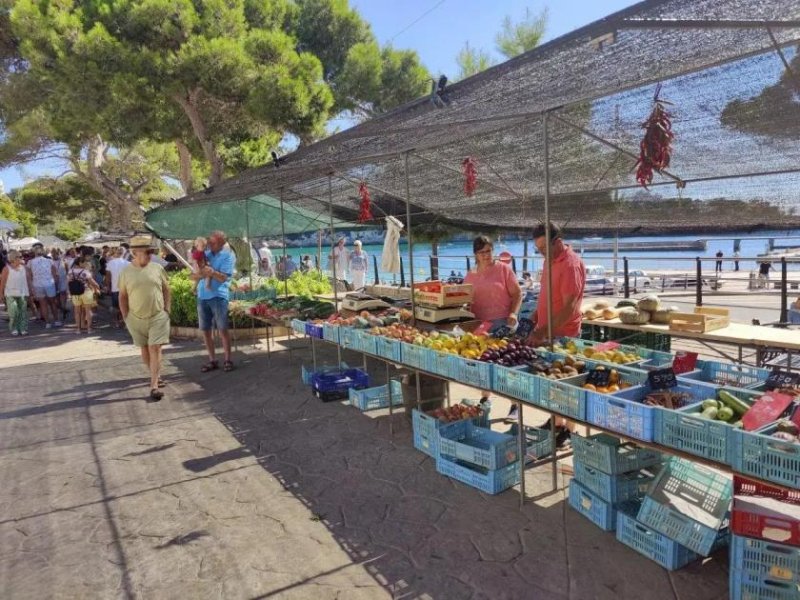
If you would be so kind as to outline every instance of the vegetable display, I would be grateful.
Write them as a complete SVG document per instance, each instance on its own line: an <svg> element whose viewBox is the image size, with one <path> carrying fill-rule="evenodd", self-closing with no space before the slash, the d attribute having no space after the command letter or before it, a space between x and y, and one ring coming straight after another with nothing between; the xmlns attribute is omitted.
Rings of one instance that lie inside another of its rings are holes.
<svg viewBox="0 0 800 600"><path fill-rule="evenodd" d="M483 410L478 406L473 406L462 404L457 404L452 406L440 408L428 413L435 418L444 423L452 422L467 419L473 419L482 416Z"/></svg>
<svg viewBox="0 0 800 600"><path fill-rule="evenodd" d="M554 345L554 351L557 352L575 356L579 355L596 361L609 362L620 364L627 364L641 361L643 359L637 354L620 350L598 350L591 346L579 349L575 343L569 340L564 347L559 344Z"/></svg>

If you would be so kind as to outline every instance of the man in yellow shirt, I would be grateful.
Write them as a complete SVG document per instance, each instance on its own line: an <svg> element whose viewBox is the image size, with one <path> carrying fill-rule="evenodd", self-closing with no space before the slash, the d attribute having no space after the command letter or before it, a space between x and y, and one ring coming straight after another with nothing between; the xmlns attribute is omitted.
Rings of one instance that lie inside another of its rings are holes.
<svg viewBox="0 0 800 600"><path fill-rule="evenodd" d="M169 316L171 299L168 279L163 267L150 261L152 254L156 251L150 235L137 235L130 240L130 247L133 257L130 265L123 269L119 276L119 305L122 316L136 346L140 347L142 359L150 375L150 398L154 401L162 400L163 394L159 389L162 384L159 376L161 367L161 347L169 342L170 324Z"/></svg>

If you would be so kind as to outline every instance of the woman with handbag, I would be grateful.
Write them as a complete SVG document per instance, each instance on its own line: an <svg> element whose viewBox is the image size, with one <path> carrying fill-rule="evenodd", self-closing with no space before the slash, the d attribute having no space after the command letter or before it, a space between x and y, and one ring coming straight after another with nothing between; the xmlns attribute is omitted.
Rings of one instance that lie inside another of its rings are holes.
<svg viewBox="0 0 800 600"><path fill-rule="evenodd" d="M72 300L76 326L76 334L82 334L84 326L87 334L92 334L92 328L93 308L97 305L95 294L100 291L90 269L91 257L79 256L74 262L68 273L68 289Z"/></svg>

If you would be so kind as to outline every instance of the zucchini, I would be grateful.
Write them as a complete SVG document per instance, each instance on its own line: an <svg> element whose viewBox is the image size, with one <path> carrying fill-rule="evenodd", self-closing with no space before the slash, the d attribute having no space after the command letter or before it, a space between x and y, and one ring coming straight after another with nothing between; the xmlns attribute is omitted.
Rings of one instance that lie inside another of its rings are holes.
<svg viewBox="0 0 800 600"><path fill-rule="evenodd" d="M727 406L739 417L743 416L751 407L725 390L718 390L718 398Z"/></svg>
<svg viewBox="0 0 800 600"><path fill-rule="evenodd" d="M624 299L622 300L621 300L617 303L616 308L631 307L636 308L637 306L637 301L634 300Z"/></svg>
<svg viewBox="0 0 800 600"><path fill-rule="evenodd" d="M708 407L703 410L700 417L710 420L716 420L718 412L718 409L715 407Z"/></svg>

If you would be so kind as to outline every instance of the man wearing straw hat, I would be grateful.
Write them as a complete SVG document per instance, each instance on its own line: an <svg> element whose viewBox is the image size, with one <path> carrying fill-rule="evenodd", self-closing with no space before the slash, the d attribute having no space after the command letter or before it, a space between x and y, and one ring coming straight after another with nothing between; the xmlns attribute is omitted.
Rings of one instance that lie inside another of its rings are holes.
<svg viewBox="0 0 800 600"><path fill-rule="evenodd" d="M151 258L156 248L150 235L137 235L130 240L130 249L132 256L131 264L124 268L120 274L118 282L119 296L119 309L135 345L140 347L142 359L150 375L150 400L160 401L164 394L158 388L164 384L160 381L161 357L161 347L169 342L170 324L169 314L171 303L169 283L165 270L158 264L151 262Z"/></svg>

